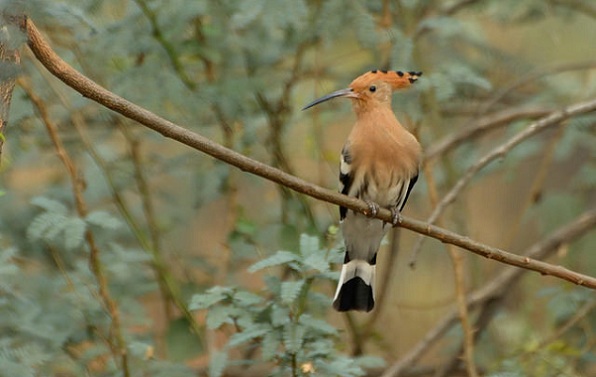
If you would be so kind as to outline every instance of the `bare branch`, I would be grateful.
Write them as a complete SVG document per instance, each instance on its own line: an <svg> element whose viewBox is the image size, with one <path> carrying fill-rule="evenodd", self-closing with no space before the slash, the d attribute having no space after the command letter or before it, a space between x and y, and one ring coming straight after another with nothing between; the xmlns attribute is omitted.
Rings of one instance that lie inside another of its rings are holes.
<svg viewBox="0 0 596 377"><path fill-rule="evenodd" d="M575 62L556 65L551 67L543 68L527 74L510 83L496 93L487 103L483 105L477 113L480 117L483 115L515 89L525 85L531 82L551 75L580 70L590 70L596 68L596 60L590 60L592 61Z"/></svg>
<svg viewBox="0 0 596 377"><path fill-rule="evenodd" d="M463 335L463 343L464 347L457 351L457 360L464 359L467 372L469 377L475 377L479 375L475 364L474 355L474 349L475 329L471 326L469 310L468 310L465 285L464 261L461 252L452 245L446 245L453 267L454 280L456 292L456 297L457 307ZM429 165L425 165L423 168L424 175L427 180L429 199L433 206L436 206L439 200L438 197L436 184ZM443 224L439 223L440 227Z"/></svg>
<svg viewBox="0 0 596 377"><path fill-rule="evenodd" d="M573 10L590 17L596 20L596 6L593 1L571 0L550 0L550 4L551 3L558 6L567 8Z"/></svg>
<svg viewBox="0 0 596 377"><path fill-rule="evenodd" d="M108 283L100 257L100 249L91 230L87 228L83 234L89 250L89 266L97 282L99 296L112 321L108 341L114 359L121 360L121 367L125 377L130 377L129 362L125 340L122 330L119 307L111 295L108 287ZM48 110L41 98L34 93L28 82L21 78L18 83L24 91L39 114L41 119L47 130L56 152L66 169L71 182L73 196L77 213L80 218L85 218L88 213L88 207L83 195L85 184L84 179L67 151L58 135L58 127L50 118Z"/></svg>
<svg viewBox="0 0 596 377"><path fill-rule="evenodd" d="M549 141L544 150L539 169L538 168L530 190L525 194L526 198L523 204L519 206L515 218L509 225L509 230L506 232L507 236L503 237L507 245L511 245L513 238L519 228L519 224L530 204L534 202L539 192L547 170L550 165L554 151L557 142L564 133L565 127L559 127ZM498 309L504 301L506 296L503 294L482 304L476 316L476 320L473 326L474 330L472 341L476 341L491 322ZM454 370L456 370L461 363L461 354L466 348L470 340L465 337L461 342L457 350L452 352L451 359L443 365L440 372L436 373L434 377L443 377L451 375ZM467 331L463 334L467 335Z"/></svg>
<svg viewBox="0 0 596 377"><path fill-rule="evenodd" d="M245 156L162 118L139 106L120 97L100 86L74 69L57 56L41 35L31 20L27 20L28 45L40 62L54 75L81 94L124 116L134 120L170 138L243 170L287 187L293 190L330 203L343 206L363 214L368 212L368 205L363 201L329 190L308 182ZM571 271L563 267L557 266L506 252L497 248L488 246L455 233L417 220L403 218L400 226L460 247L482 256L527 269L558 277L576 284L596 289L596 278ZM530 130L545 128L545 124L556 123L572 115L596 109L596 100L572 106L560 112L555 113L534 125ZM389 210L381 209L376 217L387 222L391 222L391 214Z"/></svg>
<svg viewBox="0 0 596 377"><path fill-rule="evenodd" d="M596 98L588 101L569 106L559 111L555 111L533 123L520 132L503 144L496 147L488 153L473 165L469 167L464 174L441 200L427 219L428 224L434 224L450 203L451 204L479 171L493 161L504 156L515 147L527 139L549 128L557 125L561 122L575 115L588 113L596 110ZM419 237L416 244L413 249L414 257L421 248L425 238Z"/></svg>
<svg viewBox="0 0 596 377"><path fill-rule="evenodd" d="M582 306L578 308L574 315L573 315L558 328L554 333L543 339L539 343L536 347L535 350L544 349L550 343L554 342L561 339L562 335L571 329L575 326L582 320L586 318L591 311L596 310L596 299L586 301Z"/></svg>
<svg viewBox="0 0 596 377"><path fill-rule="evenodd" d="M472 126L466 127L448 135L430 146L426 147L425 156L425 164L442 155L447 153L461 144L465 142L469 142L485 134L485 133L507 125L516 120L523 119L531 119L545 116L551 113L553 110L542 107L526 107L519 109L509 109L480 119Z"/></svg>
<svg viewBox="0 0 596 377"><path fill-rule="evenodd" d="M475 4L476 3L480 1L478 0L461 0L459 1L454 3L444 8L441 13L445 15L452 15L456 13L462 9L468 6Z"/></svg>
<svg viewBox="0 0 596 377"><path fill-rule="evenodd" d="M569 243L579 238L589 231L593 230L596 225L596 208L583 213L573 221L553 232L551 236L536 243L528 248L521 256L525 258L544 259L558 250L561 245ZM386 370L382 377L396 377L422 357L453 325L457 323L458 317L458 310L453 310L433 328L405 355ZM468 298L467 305L471 309L481 305L488 305L504 296L507 292L511 292L512 288L526 271L522 269L506 268L498 275L482 287L474 291Z"/></svg>
<svg viewBox="0 0 596 377"><path fill-rule="evenodd" d="M469 377L479 377L474 358L474 330L470 324L469 311L466 301L466 294L465 290L463 258L459 250L457 250L449 244L448 249L453 264L457 303L457 309L463 332L463 353L461 356L465 362L467 372ZM461 354L458 351L458 360Z"/></svg>
<svg viewBox="0 0 596 377"><path fill-rule="evenodd" d="M17 76L18 67L20 63L20 55L18 49L17 36L13 35L16 30L20 29L24 33L25 18L4 11L0 13L0 109L0 160L1 162L2 148L5 140L4 133L8 121L10 105Z"/></svg>
<svg viewBox="0 0 596 377"><path fill-rule="evenodd" d="M447 16L451 16L463 9L476 3L481 0L461 0L445 7L439 8L438 11L431 11L432 7L430 6L430 2L426 8L427 12L424 12L426 15L425 19L429 19L435 17ZM414 39L417 39L424 35L432 29L429 26L424 24L423 22L419 22L419 27L415 32L413 36Z"/></svg>
<svg viewBox="0 0 596 377"><path fill-rule="evenodd" d="M151 9L144 0L135 0L135 2L147 19L151 27L152 35L163 48L176 74L185 86L190 90L195 90L196 86L196 83L190 79L183 66L176 52L174 47L165 37L158 23L157 16Z"/></svg>

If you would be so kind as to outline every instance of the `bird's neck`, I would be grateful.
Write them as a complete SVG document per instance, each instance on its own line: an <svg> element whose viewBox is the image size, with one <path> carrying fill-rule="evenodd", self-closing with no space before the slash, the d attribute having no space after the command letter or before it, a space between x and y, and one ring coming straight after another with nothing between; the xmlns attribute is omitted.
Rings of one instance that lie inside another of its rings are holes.
<svg viewBox="0 0 596 377"><path fill-rule="evenodd" d="M357 123L361 125L380 126L386 126L392 128L396 127L403 128L397 119L390 105L379 105L377 106L354 106L354 108L358 121Z"/></svg>
<svg viewBox="0 0 596 377"><path fill-rule="evenodd" d="M381 103L383 102L361 101L355 100L357 101L353 101L353 108L356 114L359 118L362 117L373 116L376 114L386 114L388 113L394 116L391 106L391 102Z"/></svg>
<svg viewBox="0 0 596 377"><path fill-rule="evenodd" d="M357 119L351 132L350 138L352 142L361 143L371 143L371 145L390 145L398 149L408 148L412 150L413 154L419 153L420 146L416 139L398 120L390 106L375 106L377 107L361 108L357 114Z"/></svg>

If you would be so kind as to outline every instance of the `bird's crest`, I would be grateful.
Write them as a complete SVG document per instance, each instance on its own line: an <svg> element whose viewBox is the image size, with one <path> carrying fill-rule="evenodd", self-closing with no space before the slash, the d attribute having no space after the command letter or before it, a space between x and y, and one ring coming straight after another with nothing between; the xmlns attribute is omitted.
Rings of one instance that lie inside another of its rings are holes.
<svg viewBox="0 0 596 377"><path fill-rule="evenodd" d="M353 80L349 87L344 89L338 90L317 99L305 106L302 110L308 109L314 106L329 100L340 97L356 99L365 99L369 97L361 95L368 91L372 92L376 91L375 82L383 82L389 85L393 91L399 89L410 87L422 74L422 72L408 71L410 72L398 71L372 70L367 72Z"/></svg>
<svg viewBox="0 0 596 377"><path fill-rule="evenodd" d="M383 81L391 85L392 89L395 90L410 87L422 74L422 72L408 71L410 72L398 71L377 70L373 70L363 74L352 81L349 87L356 91L367 88L375 81Z"/></svg>

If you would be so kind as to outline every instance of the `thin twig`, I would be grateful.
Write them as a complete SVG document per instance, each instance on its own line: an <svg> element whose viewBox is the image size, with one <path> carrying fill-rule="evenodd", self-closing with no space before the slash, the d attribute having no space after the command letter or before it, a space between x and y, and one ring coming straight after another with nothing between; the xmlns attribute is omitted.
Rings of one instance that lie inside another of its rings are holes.
<svg viewBox="0 0 596 377"><path fill-rule="evenodd" d="M152 258L151 264L165 301L171 299L173 303L185 317L200 343L203 343L202 333L199 325L189 309L187 304L182 296L180 289L176 280L172 275L161 253L160 249L153 248L139 224L134 217L128 205L118 190L112 176L106 163L94 147L81 122L77 121L73 123L81 139L92 159L98 166L102 172L114 199L116 206L128 225L143 250L151 254Z"/></svg>
<svg viewBox="0 0 596 377"><path fill-rule="evenodd" d="M490 163L497 159L502 158L510 151L525 140L551 127L558 125L563 121L575 115L592 112L596 110L596 99L569 106L561 110L553 112L546 116L532 123L522 131L517 134L504 143L496 147L467 169L466 171L447 194L442 199L427 219L428 224L434 224L441 214L444 212L448 205L452 203L478 172ZM425 238L419 237L413 251L414 257L422 246Z"/></svg>
<svg viewBox="0 0 596 377"><path fill-rule="evenodd" d="M474 330L470 324L469 315L466 297L464 273L463 258L459 250L457 250L452 245L448 245L448 250L453 264L457 303L457 308L460 322L462 326L464 350L463 357L468 375L468 377L477 377L478 373L476 367L474 357Z"/></svg>
<svg viewBox="0 0 596 377"><path fill-rule="evenodd" d="M160 286L167 294L167 296L182 313L200 342L203 343L203 337L199 326L189 309L187 304L184 299L179 286L175 279L170 272L162 252L159 225L158 227L157 218L151 198L151 191L142 169L142 163L140 153L140 143L125 125L118 123L122 132L129 144L134 170L134 175L140 195L145 218L147 222L152 244L148 250L151 254L153 259L153 265L157 273ZM169 311L166 307L166 315ZM167 314L166 318L172 317Z"/></svg>
<svg viewBox="0 0 596 377"><path fill-rule="evenodd" d="M4 132L8 123L9 114L13 91L18 73L21 58L16 41L19 40L19 36L15 35L15 32L25 33L25 17L16 15L3 10L0 14L0 65L3 71L0 81L0 162L1 164L2 151L5 140Z"/></svg>
<svg viewBox="0 0 596 377"><path fill-rule="evenodd" d="M571 0L550 0L550 3L576 11L582 14L590 17L596 20L596 6L593 1Z"/></svg>
<svg viewBox="0 0 596 377"><path fill-rule="evenodd" d="M112 196L113 201L134 237L145 252L150 252L151 246L145 234L136 220L126 201L118 189L107 163L99 154L89 136L82 116L78 112L73 112L71 117L74 127L77 132L86 151L99 169ZM157 262L154 259L150 265L155 275L159 287L165 314L165 318L169 319L169 303L171 295L165 282L166 279L162 273ZM67 108L71 107L65 104ZM165 350L165 346L161 348Z"/></svg>
<svg viewBox="0 0 596 377"><path fill-rule="evenodd" d="M162 293L165 317L168 321L172 320L172 312L170 308L170 303L172 301L172 293L168 289L162 271L167 268L162 253L160 231L156 218L150 190L142 168L143 165L140 150L140 140L132 134L130 128L120 122L117 122L118 127L121 132L128 143L130 156L133 167L134 175L135 180L141 201L145 220L151 242L151 246L149 249L153 257L153 264L157 273L157 279Z"/></svg>
<svg viewBox="0 0 596 377"><path fill-rule="evenodd" d="M426 12L425 17L421 21L417 23L418 27L413 35L413 39L417 39L424 35L432 29L423 23L425 19L429 19L433 17L440 17L451 16L468 6L472 5L481 0L460 0L460 1L443 8L441 8L436 12ZM431 4L433 3L429 3L428 10L432 10Z"/></svg>
<svg viewBox="0 0 596 377"><path fill-rule="evenodd" d="M534 349L538 350L545 349L548 344L556 341L560 339L563 335L577 324L583 319L584 319L594 310L596 310L596 299L593 299L586 302L580 307L577 310L577 311L554 332L547 337L543 338Z"/></svg>
<svg viewBox="0 0 596 377"><path fill-rule="evenodd" d="M551 75L580 70L590 70L596 68L596 60L591 61L577 62L560 64L550 67L538 69L523 76L510 83L498 91L493 95L491 99L481 106L476 115L477 116L481 116L487 112L504 98L512 91L533 81L538 80Z"/></svg>
<svg viewBox="0 0 596 377"><path fill-rule="evenodd" d="M99 248L96 243L95 238L91 230L87 228L84 233L84 237L89 248L89 262L90 268L97 281L99 295L106 309L112 320L111 331L115 340L108 338L108 342L112 351L113 357L120 360L121 367L125 377L131 376L128 364L128 359L127 348L122 331L119 308L116 302L111 296L108 288L108 284L99 255L100 253ZM18 80L20 86L27 95L33 105L39 114L42 121L46 128L54 146L57 154L67 170L71 183L76 210L79 217L84 219L88 213L87 205L84 199L83 194L85 186L84 178L79 173L74 162L71 158L58 135L58 128L50 118L49 113L41 98L34 93L29 83L22 78Z"/></svg>
<svg viewBox="0 0 596 377"><path fill-rule="evenodd" d="M540 260L544 259L558 250L561 245L569 243L577 239L596 227L596 209L592 209L583 213L574 220L551 233L550 237L541 240L529 247L521 255L526 258L532 258ZM452 310L415 345L411 348L409 352L394 363L383 373L382 377L396 377L422 357L458 320L458 314L457 310ZM507 293L511 292L512 288L527 271L523 269L505 268L503 271L482 287L476 290L468 296L467 305L470 310L480 305L486 305L501 298Z"/></svg>
<svg viewBox="0 0 596 377"><path fill-rule="evenodd" d="M186 72L175 50L175 48L165 37L158 23L157 16L144 0L135 0L136 3L149 22L153 36L163 48L175 72L184 85L190 90L193 91L196 87L196 83L192 80L190 78Z"/></svg>
<svg viewBox="0 0 596 377"><path fill-rule="evenodd" d="M142 249L152 255L152 259L151 266L155 274L161 293L164 304L164 309L167 314L169 310L168 302L171 300L174 304L184 315L193 331L197 336L198 341L202 343L201 329L192 313L188 309L188 305L182 297L177 283L175 279L171 274L161 254L160 250L152 247L141 226L134 217L124 197L117 188L113 177L107 164L104 159L100 156L87 132L84 119L81 115L72 109L72 105L59 89L54 86L55 81L50 80L46 80L47 84L61 101L64 107L68 109L71 113L71 121L91 159L95 162L102 173L116 206ZM44 75L44 71L40 69L40 74ZM41 65L37 60L35 65L40 65L41 69ZM166 314L166 318L171 317ZM114 122L119 125L118 121Z"/></svg>
<svg viewBox="0 0 596 377"><path fill-rule="evenodd" d="M504 301L505 297L503 294L497 297L492 297L483 302L480 308L473 326L474 330L475 330L472 337L472 341L475 342L479 339L483 331L491 322L492 318ZM461 343L453 353L451 359L443 363L441 367L437 369L433 377L444 377L451 376L461 365L461 359L460 355L465 351L465 341L462 341Z"/></svg>
<svg viewBox="0 0 596 377"><path fill-rule="evenodd" d="M463 335L463 357L469 377L477 377L478 374L474 359L474 330L470 324L468 307L467 303L464 270L464 262L463 257L460 252L452 245L446 245L446 247L453 265L453 269L456 297L457 308ZM427 164L423 166L423 172L427 181L428 191L431 203L435 208L439 201L438 192L432 171L430 166ZM462 356L462 352L460 349L457 354L458 359Z"/></svg>
<svg viewBox="0 0 596 377"><path fill-rule="evenodd" d="M496 311L496 309L503 301L504 296L501 296L481 306L474 325L474 332L471 337L464 329L464 335L466 335L462 341L461 346L453 353L450 361L446 362L442 368L436 373L434 377L443 377L448 376L460 365L461 359L461 352L466 350L469 343L477 340L490 323L492 318ZM509 227L510 231L506 232L512 235L503 237L508 245L512 244L515 233L522 218L527 209L534 200L544 180L548 167L551 163L555 145L562 135L565 128L561 126L551 139L545 149L545 152L532 186L521 208L516 215L516 220L512 221L513 225Z"/></svg>
<svg viewBox="0 0 596 377"><path fill-rule="evenodd" d="M465 142L470 142L479 137L484 135L488 132L510 124L515 120L524 119L532 119L545 116L551 113L554 110L543 107L521 107L523 108L508 109L480 119L475 124L452 133L425 148L425 164L434 159L447 153L461 144Z"/></svg>
<svg viewBox="0 0 596 377"><path fill-rule="evenodd" d="M27 20L28 45L36 56L48 70L65 83L85 96L122 115L138 122L160 133L164 136L175 140L245 171L285 186L297 192L365 214L369 211L368 205L363 201L321 187L264 164L225 147L209 139L164 119L137 105L105 89L80 73L59 58L43 38L31 20ZM419 221L403 217L400 226L470 251L479 255L508 264L536 271L546 275L551 275L596 290L596 278L578 273L565 268L513 254L478 242L450 231ZM572 105L536 123L529 129L532 133L572 116L596 110L596 99ZM390 223L392 216L390 210L382 209L375 217Z"/></svg>
<svg viewBox="0 0 596 377"><path fill-rule="evenodd" d="M452 5L447 6L443 9L441 13L445 15L452 15L463 9L467 6L473 5L473 4L478 2L481 0L460 0L460 1L450 4Z"/></svg>
<svg viewBox="0 0 596 377"><path fill-rule="evenodd" d="M556 131L545 146L541 154L541 159L537 168L533 169L535 172L530 188L523 199L523 203L517 206L517 208L511 210L516 212L513 220L509 221L508 228L504 232L505 235L503 236L504 244L510 247L518 234L523 228L521 224L529 208L538 202L542 196L545 181L551 169L556 149L566 130L567 124L564 124L556 130Z"/></svg>
<svg viewBox="0 0 596 377"><path fill-rule="evenodd" d="M132 134L129 128L118 122L119 128L127 141L129 145L131 158L133 165L134 175L141 199L145 219L146 219L151 239L153 249L157 250L161 250L161 243L160 230L158 225L153 203L151 199L151 191L148 184L142 169L143 162L142 161L140 149L141 148L139 139Z"/></svg>
<svg viewBox="0 0 596 377"><path fill-rule="evenodd" d="M511 355L511 358L519 359L523 361L535 358L537 354L549 349L548 346L551 342L560 341L563 335L587 317L596 307L596 299L591 299L578 308L576 312L549 336L544 338L530 349L525 351L518 351ZM574 352L577 361L582 357L580 356L589 354L592 348L596 344L595 340L588 340L583 347ZM550 358L546 357L541 357L544 363L549 365L556 376L570 376L562 370L560 364L551 362ZM566 360L566 365L570 366L572 361ZM587 326L590 328L589 322L592 322L587 318Z"/></svg>
<svg viewBox="0 0 596 377"><path fill-rule="evenodd" d="M291 93L300 76L303 58L308 46L308 42L302 42L297 46L293 55L293 63L289 78L284 82L282 92L276 102L269 101L263 93L257 92L256 97L257 102L261 108L266 114L268 119L269 133L267 143L272 155L272 167L280 169L290 174L294 174L294 169L283 152L283 138L289 113L291 109L289 103ZM288 222L287 215L288 211L286 210L289 200L295 199L301 207L309 225L315 229L318 229L316 218L312 209L305 197L301 196L295 197L288 188L279 185L280 194L282 198L282 222ZM247 69L249 73L253 74L254 69L247 63Z"/></svg>

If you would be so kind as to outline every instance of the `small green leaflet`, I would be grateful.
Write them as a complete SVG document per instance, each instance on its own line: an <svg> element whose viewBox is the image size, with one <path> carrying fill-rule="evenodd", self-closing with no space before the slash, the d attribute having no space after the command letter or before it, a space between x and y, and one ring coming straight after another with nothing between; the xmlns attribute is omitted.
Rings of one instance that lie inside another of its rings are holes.
<svg viewBox="0 0 596 377"><path fill-rule="evenodd" d="M252 273L268 267L278 266L290 262L295 261L299 258L297 255L291 252L287 251L278 251L278 252L269 257L262 260L254 264L248 268L248 271Z"/></svg>

